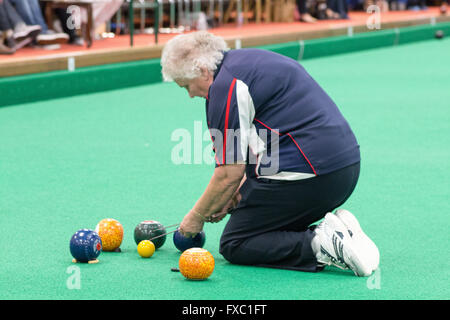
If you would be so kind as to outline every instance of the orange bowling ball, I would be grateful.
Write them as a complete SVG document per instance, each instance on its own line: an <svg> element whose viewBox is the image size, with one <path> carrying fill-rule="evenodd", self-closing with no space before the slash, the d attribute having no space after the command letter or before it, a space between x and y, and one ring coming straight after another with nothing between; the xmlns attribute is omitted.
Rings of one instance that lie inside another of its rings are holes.
<svg viewBox="0 0 450 320"><path fill-rule="evenodd" d="M193 280L203 280L208 278L212 273L214 269L215 265L215 260L210 252L202 248L192 248L187 250L182 253L179 259L179 269L183 276L188 279Z"/></svg>
<svg viewBox="0 0 450 320"><path fill-rule="evenodd" d="M113 251L119 248L122 242L123 238L123 227L120 222L114 219L108 218L109 219L104 219L100 221L97 225L95 230L101 238L103 246L103 251Z"/></svg>

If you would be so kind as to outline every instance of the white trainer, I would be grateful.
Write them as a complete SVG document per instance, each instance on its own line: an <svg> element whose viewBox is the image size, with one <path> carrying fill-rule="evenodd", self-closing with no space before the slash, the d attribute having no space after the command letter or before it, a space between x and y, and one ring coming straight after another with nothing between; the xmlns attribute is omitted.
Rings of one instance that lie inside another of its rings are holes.
<svg viewBox="0 0 450 320"><path fill-rule="evenodd" d="M380 258L379 250L375 244L363 231L358 221L354 215L350 211L343 209L339 209L335 211L335 215L343 222L347 229L350 235L356 244L356 245L361 247L361 249L366 256L370 263L372 271L378 269Z"/></svg>
<svg viewBox="0 0 450 320"><path fill-rule="evenodd" d="M341 220L335 215L331 213L327 213L323 221L316 227L315 231L318 243L320 246L316 253L317 262L321 265L332 265L342 269L350 268L357 276L368 276L373 272L369 260L368 262L367 256L362 253L360 248L356 246L354 241L348 232L347 228Z"/></svg>

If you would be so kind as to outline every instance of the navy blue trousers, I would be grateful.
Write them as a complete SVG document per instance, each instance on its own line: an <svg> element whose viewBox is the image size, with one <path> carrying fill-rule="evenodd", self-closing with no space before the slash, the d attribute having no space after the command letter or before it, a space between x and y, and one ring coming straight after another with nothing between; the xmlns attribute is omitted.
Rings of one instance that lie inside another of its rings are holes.
<svg viewBox="0 0 450 320"><path fill-rule="evenodd" d="M317 261L311 247L311 241L315 235L313 230L316 226L311 224L323 218L325 214L341 206L350 196L355 188L359 177L360 162L331 173L304 180L284 182L265 179L248 179L242 186L240 190L242 198L238 205L232 212L220 240L220 253L230 262L235 264L250 265L313 272L321 270L317 265Z"/></svg>

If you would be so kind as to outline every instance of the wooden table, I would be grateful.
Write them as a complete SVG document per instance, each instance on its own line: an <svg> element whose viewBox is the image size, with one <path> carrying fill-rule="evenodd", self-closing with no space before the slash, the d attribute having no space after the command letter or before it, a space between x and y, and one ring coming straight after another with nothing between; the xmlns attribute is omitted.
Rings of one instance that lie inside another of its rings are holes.
<svg viewBox="0 0 450 320"><path fill-rule="evenodd" d="M54 9L59 8L66 9L71 6L77 6L81 8L85 8L87 11L87 22L85 26L85 32L83 32L83 37L87 44L88 48L92 46L93 38L94 38L93 34L94 30L93 10L92 6L95 0L77 0L79 1L74 0L70 1L66 0L41 0L47 3L45 10L45 15L48 26L52 25L53 17L53 13Z"/></svg>

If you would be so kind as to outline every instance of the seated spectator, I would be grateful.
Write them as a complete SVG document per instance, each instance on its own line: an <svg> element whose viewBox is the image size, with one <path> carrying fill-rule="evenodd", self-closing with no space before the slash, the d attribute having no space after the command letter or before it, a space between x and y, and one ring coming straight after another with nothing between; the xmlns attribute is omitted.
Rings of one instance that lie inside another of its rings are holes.
<svg viewBox="0 0 450 320"><path fill-rule="evenodd" d="M35 25L27 26L10 2L7 0L0 0L0 54L12 54L17 50L31 43L37 36L41 30L41 26Z"/></svg>
<svg viewBox="0 0 450 320"><path fill-rule="evenodd" d="M77 29L73 28L69 28L67 21L72 18L72 20L77 21L81 21L81 23L86 24L87 22L87 12L84 7L70 13L67 9L57 8L56 7L55 12L61 24L60 29L69 36L69 44L84 45L84 40L77 34ZM96 29L102 25L112 17L118 10L121 6L125 0L110 0L106 2L95 2L92 4L93 14L93 29ZM42 1L42 5L45 7L46 3ZM77 16L71 16L73 15L79 15Z"/></svg>
<svg viewBox="0 0 450 320"><path fill-rule="evenodd" d="M13 3L17 11L27 25L39 25L41 28L41 33L37 36L36 40L38 44L42 45L62 43L66 43L69 39L69 35L62 33L57 33L49 29L43 17L42 11L40 6L38 0L8 0Z"/></svg>
<svg viewBox="0 0 450 320"><path fill-rule="evenodd" d="M347 0L348 5L349 7L349 11L360 11L365 10L364 7L364 1L366 0Z"/></svg>
<svg viewBox="0 0 450 320"><path fill-rule="evenodd" d="M319 0L315 2L313 9L313 13L315 17L320 20L329 19L348 19L348 11L349 5L354 4L348 0ZM354 1L360 1L356 0Z"/></svg>
<svg viewBox="0 0 450 320"><path fill-rule="evenodd" d="M316 18L312 17L310 13L307 11L306 4L306 0L296 0L297 8L299 15L299 20L303 22L312 23L316 22L317 20Z"/></svg>
<svg viewBox="0 0 450 320"><path fill-rule="evenodd" d="M408 8L409 10L416 11L423 10L427 10L426 1L427 0L408 0L407 2Z"/></svg>
<svg viewBox="0 0 450 320"><path fill-rule="evenodd" d="M389 8L394 8L399 6L400 3L405 3L410 0L365 0L364 5L364 9L367 11L371 6L375 6L378 7L377 13L378 12L387 12L390 10L394 10L396 9L391 9Z"/></svg>
<svg viewBox="0 0 450 320"><path fill-rule="evenodd" d="M75 45L82 46L84 45L84 41L77 33L77 32L76 28L69 28L69 26L68 22L71 18L71 14L68 13L66 9L59 8L55 8L55 13L61 25L61 30L69 36L69 40L68 43L71 44Z"/></svg>
<svg viewBox="0 0 450 320"><path fill-rule="evenodd" d="M95 31L98 28L103 25L114 16L124 2L124 0L111 0L107 2L93 2L93 22ZM83 23L87 23L87 10L81 10L81 20Z"/></svg>
<svg viewBox="0 0 450 320"><path fill-rule="evenodd" d="M124 0L111 0L107 2L103 2L93 3L93 8L94 28L97 28L113 17L113 15L117 12L124 2ZM87 13L85 12L82 16L82 21L87 23Z"/></svg>
<svg viewBox="0 0 450 320"><path fill-rule="evenodd" d="M406 10L406 6L407 0L390 0L388 1L389 5L389 10L394 11ZM405 4L404 6L401 4Z"/></svg>
<svg viewBox="0 0 450 320"><path fill-rule="evenodd" d="M348 14L348 5L347 0L327 0L327 8L326 13L328 18L331 19L349 19Z"/></svg>
<svg viewBox="0 0 450 320"><path fill-rule="evenodd" d="M396 11L400 10L398 8L398 1L396 0L388 0L388 4L390 12L391 11Z"/></svg>

